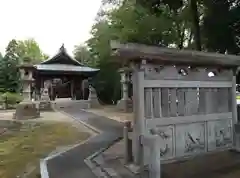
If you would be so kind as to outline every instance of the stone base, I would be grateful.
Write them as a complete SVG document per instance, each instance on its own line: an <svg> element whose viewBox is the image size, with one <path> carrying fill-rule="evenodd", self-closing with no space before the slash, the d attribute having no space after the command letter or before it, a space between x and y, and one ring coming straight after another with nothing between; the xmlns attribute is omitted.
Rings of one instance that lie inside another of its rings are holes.
<svg viewBox="0 0 240 178"><path fill-rule="evenodd" d="M128 99L126 100L122 99L118 101L117 105L117 109L124 112L133 112L132 101L133 100Z"/></svg>
<svg viewBox="0 0 240 178"><path fill-rule="evenodd" d="M92 108L99 108L101 106L97 98L96 99L92 99L88 100L89 104L89 107Z"/></svg>
<svg viewBox="0 0 240 178"><path fill-rule="evenodd" d="M52 103L49 101L39 101L39 111L53 111Z"/></svg>
<svg viewBox="0 0 240 178"><path fill-rule="evenodd" d="M19 120L34 119L40 117L40 113L36 102L26 101L22 101L24 102L19 103L16 108L16 110L14 114L13 119Z"/></svg>

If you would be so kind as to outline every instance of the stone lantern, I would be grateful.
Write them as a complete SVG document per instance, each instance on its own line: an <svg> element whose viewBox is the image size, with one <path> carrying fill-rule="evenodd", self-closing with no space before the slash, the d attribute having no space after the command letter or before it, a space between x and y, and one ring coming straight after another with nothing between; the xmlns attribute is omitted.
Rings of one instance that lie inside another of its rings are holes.
<svg viewBox="0 0 240 178"><path fill-rule="evenodd" d="M119 70L119 72L121 76L121 82L122 98L118 101L117 106L118 109L125 112L132 112L132 101L129 97L128 95L129 89L130 76L130 72L131 72L129 68L123 68Z"/></svg>
<svg viewBox="0 0 240 178"><path fill-rule="evenodd" d="M28 119L32 119L37 118L40 116L39 107L38 103L32 101L32 87L35 81L33 78L33 73L35 69L32 65L22 65L18 68L20 69L22 85L22 95L24 99L24 100L17 105L15 113L13 114L13 118L17 120Z"/></svg>
<svg viewBox="0 0 240 178"><path fill-rule="evenodd" d="M24 100L28 101L32 99L31 92L32 94L32 85L34 84L33 71L35 68L31 65L23 65L21 66L20 67L21 78L22 84L22 93Z"/></svg>

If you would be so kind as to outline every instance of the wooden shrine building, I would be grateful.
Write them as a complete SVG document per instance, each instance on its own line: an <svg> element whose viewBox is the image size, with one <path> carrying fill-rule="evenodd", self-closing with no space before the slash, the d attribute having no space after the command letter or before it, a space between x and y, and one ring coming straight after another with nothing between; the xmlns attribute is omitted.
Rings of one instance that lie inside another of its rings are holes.
<svg viewBox="0 0 240 178"><path fill-rule="evenodd" d="M51 100L55 100L55 98L70 98L79 100L82 99L87 99L86 97L84 98L83 90L83 82L85 79L89 79L95 75L96 75L99 70L85 66L78 61L72 58L66 51L64 45L62 45L58 53L54 56L36 65L21 65L20 68L21 72L21 76L23 83L23 95L27 98L31 99L34 98L38 100L43 94L43 90L47 88L48 90L48 94Z"/></svg>

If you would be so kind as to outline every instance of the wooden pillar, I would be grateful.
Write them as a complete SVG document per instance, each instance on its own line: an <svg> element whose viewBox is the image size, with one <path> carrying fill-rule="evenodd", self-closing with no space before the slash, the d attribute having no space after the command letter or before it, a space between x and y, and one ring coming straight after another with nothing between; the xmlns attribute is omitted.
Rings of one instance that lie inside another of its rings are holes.
<svg viewBox="0 0 240 178"><path fill-rule="evenodd" d="M74 96L74 78L71 78L71 99L74 100L75 99Z"/></svg>
<svg viewBox="0 0 240 178"><path fill-rule="evenodd" d="M73 79L73 97L75 101L77 98L77 79L75 76Z"/></svg>
<svg viewBox="0 0 240 178"><path fill-rule="evenodd" d="M80 82L79 86L80 100L83 100L83 87L82 82L83 84L83 79L81 78L79 82Z"/></svg>

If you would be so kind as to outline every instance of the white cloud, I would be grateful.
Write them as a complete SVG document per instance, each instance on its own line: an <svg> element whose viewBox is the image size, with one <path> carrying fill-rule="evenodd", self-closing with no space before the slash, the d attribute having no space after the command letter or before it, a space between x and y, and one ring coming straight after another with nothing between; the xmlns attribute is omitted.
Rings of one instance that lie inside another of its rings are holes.
<svg viewBox="0 0 240 178"><path fill-rule="evenodd" d="M101 0L28 0L0 0L0 26L1 24L0 33L0 51L3 52L11 39L15 38L20 40L28 38L33 38L37 41L44 52L50 55L52 55L57 52L60 46L64 43L67 50L71 53L75 45L82 43L89 38L89 32L96 16L98 10L101 4Z"/></svg>

